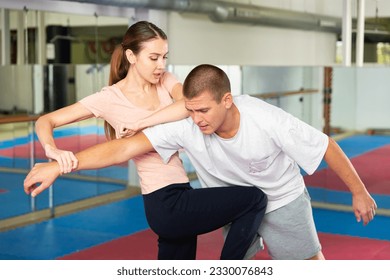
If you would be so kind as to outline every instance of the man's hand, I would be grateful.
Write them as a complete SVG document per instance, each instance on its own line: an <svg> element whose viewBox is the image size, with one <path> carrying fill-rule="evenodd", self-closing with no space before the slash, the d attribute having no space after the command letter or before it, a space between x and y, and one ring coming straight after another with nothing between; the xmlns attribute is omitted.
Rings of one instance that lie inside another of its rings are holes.
<svg viewBox="0 0 390 280"><path fill-rule="evenodd" d="M34 165L33 169L29 172L24 181L24 190L27 195L31 194L32 198L36 196L49 187L50 187L57 178L61 174L59 166L57 162L53 161L48 163L39 163ZM40 185L36 185L40 183Z"/></svg>
<svg viewBox="0 0 390 280"><path fill-rule="evenodd" d="M377 209L377 206L374 199L370 196L368 192L364 192L357 194L353 194L353 207L354 213L358 222L362 221L363 219L363 224L366 225L371 221L374 219L375 213Z"/></svg>

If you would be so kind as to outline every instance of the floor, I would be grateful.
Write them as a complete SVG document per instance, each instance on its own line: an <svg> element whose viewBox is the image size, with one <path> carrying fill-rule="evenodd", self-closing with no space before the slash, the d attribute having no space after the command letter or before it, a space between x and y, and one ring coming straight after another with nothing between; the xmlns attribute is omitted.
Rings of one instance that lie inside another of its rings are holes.
<svg viewBox="0 0 390 280"><path fill-rule="evenodd" d="M118 259L151 260L156 259L157 246L155 234L150 230L146 222L141 195L75 213L7 231L0 232L0 259L5 260L100 259ZM313 212L317 228L326 258L336 260L346 259L355 260L390 260L390 216L386 214L376 216L375 220L367 226L357 223L352 212L329 209L314 208ZM381 209L390 209L390 175L388 171L390 166L390 136L379 136L358 135L338 141L340 145L354 164ZM351 205L351 196L345 187L328 169L324 162L313 176L304 176L313 201ZM10 214L15 215L28 211L28 198L21 190L21 185L25 175L0 172L0 220ZM118 186L113 185L85 187L85 182L74 180L59 183L56 203L65 203L73 199L96 195L96 190L115 191ZM199 237L198 259L217 259L222 246L222 236L219 230ZM20 158L11 157L4 144L0 148L0 161L23 160L22 154L18 154ZM256 254L256 259L270 259L266 251ZM47 207L46 199L42 199L41 207ZM24 143L15 145L22 149Z"/></svg>
<svg viewBox="0 0 390 280"><path fill-rule="evenodd" d="M142 197L138 196L132 198L43 222L9 231L0 233L0 259L7 260L50 260L54 259L81 260L122 260L126 259L139 260L151 260L156 259L157 249L157 237L148 227L143 211ZM314 209L314 216L325 256L329 259L338 260L346 259L351 260L390 260L390 218L378 215L368 227L356 222L352 213L320 209ZM218 231L199 236L198 259L209 260L218 259L222 244L222 233ZM255 259L269 259L268 254L264 251L256 255Z"/></svg>

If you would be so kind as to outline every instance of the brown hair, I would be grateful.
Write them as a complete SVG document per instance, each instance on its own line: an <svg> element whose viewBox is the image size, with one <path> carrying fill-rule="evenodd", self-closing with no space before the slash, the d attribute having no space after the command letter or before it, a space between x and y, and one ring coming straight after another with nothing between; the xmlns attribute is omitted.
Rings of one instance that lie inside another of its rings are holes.
<svg viewBox="0 0 390 280"><path fill-rule="evenodd" d="M130 26L127 30L122 40L122 43L115 48L112 54L111 59L110 66L109 85L112 85L116 83L125 78L130 67L130 64L127 59L125 53L126 50L129 49L136 55L141 51L143 47L143 43L155 39L159 38L167 40L166 34L158 27L152 23L147 21L139 21ZM104 127L106 138L110 140L115 138L115 130L109 123L105 121L104 123Z"/></svg>
<svg viewBox="0 0 390 280"><path fill-rule="evenodd" d="M203 64L194 68L188 75L185 80L183 84L183 94L185 98L190 99L196 97L206 91L210 93L214 98L217 103L220 103L225 93L231 92L231 88L229 79L225 72L221 69L213 65L207 64Z"/></svg>

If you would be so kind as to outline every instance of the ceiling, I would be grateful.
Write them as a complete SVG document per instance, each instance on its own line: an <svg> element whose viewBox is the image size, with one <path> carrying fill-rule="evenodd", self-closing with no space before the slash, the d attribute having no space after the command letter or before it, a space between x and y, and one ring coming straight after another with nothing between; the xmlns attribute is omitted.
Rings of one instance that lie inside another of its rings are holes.
<svg viewBox="0 0 390 280"><path fill-rule="evenodd" d="M272 8L249 4L242 4L234 2L211 0L200 0L196 1L192 0L161 0L157 1L149 0L65 0L68 1L122 7L144 8L151 9L175 11L182 13L200 13L208 15L211 21L222 23L232 23L252 25L261 25L288 28L337 33L341 38L342 26L342 18L289 10ZM365 42L390 42L390 18L385 17L379 18L366 18L365 23ZM356 19L352 19L352 27L353 33L356 33Z"/></svg>

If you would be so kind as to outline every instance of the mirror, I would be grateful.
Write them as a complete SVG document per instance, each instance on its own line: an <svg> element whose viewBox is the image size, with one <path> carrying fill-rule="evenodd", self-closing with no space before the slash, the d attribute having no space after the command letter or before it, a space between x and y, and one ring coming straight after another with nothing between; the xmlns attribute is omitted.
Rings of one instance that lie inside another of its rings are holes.
<svg viewBox="0 0 390 280"><path fill-rule="evenodd" d="M32 143L33 121L17 122L4 122L7 117L28 116L49 112L73 103L105 86L108 80L110 52L120 40L128 25L128 19L49 13L45 13L45 24L46 40L44 50L48 61L39 64L41 48L36 45L38 15L33 11L28 11L28 21L34 23L28 31L28 65L17 65L17 50L16 19L20 11L12 11L10 15L11 21L11 65L0 66L0 83L2 87L0 94L0 110L2 122L0 126L0 173L2 179L0 185L0 220L50 207L50 193L46 193L32 203L21 189L23 178L33 163L46 160L42 148L35 138ZM324 78L328 67L220 65L230 77L234 94L251 94L285 110L320 130L327 124L329 131L353 162L367 187L377 201L380 208L390 208L390 194L386 187L390 142L389 121L390 87L387 82L390 70L385 67L331 67L330 77ZM135 180L130 167L126 164L102 170L84 171L58 181L58 187L54 188L54 205L58 206L126 189L129 180ZM305 177L313 202L350 205L351 197L347 189L323 163L315 174ZM77 151L105 140L102 121L93 119L64 127L54 132L63 148ZM182 81L194 65L169 65L168 70L172 72ZM197 187L194 170L183 153L183 160ZM331 90L324 105L324 91L328 86ZM384 61L388 46L382 46ZM21 201L20 205L16 205L15 201ZM84 187L80 188L81 180Z"/></svg>

